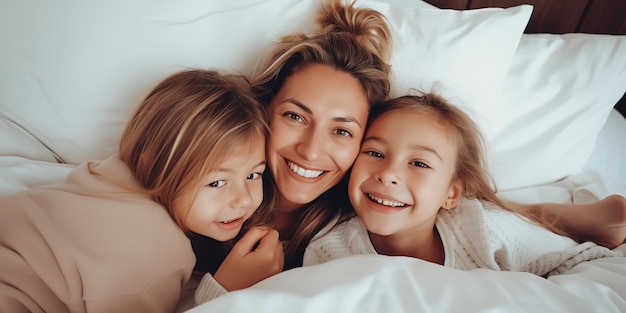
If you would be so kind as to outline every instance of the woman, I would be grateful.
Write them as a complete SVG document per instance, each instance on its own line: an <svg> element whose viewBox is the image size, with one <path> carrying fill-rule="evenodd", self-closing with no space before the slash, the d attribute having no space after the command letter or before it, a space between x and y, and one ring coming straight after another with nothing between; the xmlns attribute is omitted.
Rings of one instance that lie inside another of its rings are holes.
<svg viewBox="0 0 626 313"><path fill-rule="evenodd" d="M277 45L260 72L251 79L260 98L268 107L271 134L267 148L268 171L263 175L267 185L274 185L276 191L274 207L273 226L279 232L285 255L285 269L301 266L304 251L310 240L324 228L350 217L352 213L347 204L346 177L359 151L371 104L380 102L387 97L390 89L390 66L386 63L391 45L390 31L382 14L376 11L345 6L337 0L321 6L317 19L319 30L311 36L301 34L285 37ZM211 275L205 275L195 293L196 303L202 303L227 292ZM211 266L202 265L203 255L211 251L206 240L195 240L194 246L199 260L196 270L211 270ZM240 268L230 268L234 273L243 271L247 265L243 263Z"/></svg>

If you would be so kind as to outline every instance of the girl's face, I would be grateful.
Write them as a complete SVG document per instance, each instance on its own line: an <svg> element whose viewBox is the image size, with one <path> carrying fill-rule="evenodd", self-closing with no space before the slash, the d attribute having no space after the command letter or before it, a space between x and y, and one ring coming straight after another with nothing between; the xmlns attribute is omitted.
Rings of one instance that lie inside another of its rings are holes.
<svg viewBox="0 0 626 313"><path fill-rule="evenodd" d="M235 145L226 155L224 161L219 164L216 169L204 177L196 188L196 196L187 214L185 205L176 205L174 214L179 214L185 227L194 232L219 241L225 241L234 238L240 230L243 223L260 205L263 199L262 174L265 168L265 139L260 135L251 140L245 145ZM186 199L183 195L182 199Z"/></svg>
<svg viewBox="0 0 626 313"><path fill-rule="evenodd" d="M447 206L448 198L457 196L460 192L460 183L452 183L456 156L456 147L446 126L442 125L434 115L426 114L419 114L406 110L396 110L384 114L374 121L367 132L359 155L356 160L351 173L349 184L349 196L352 204L368 230L372 233L384 236L400 234L416 234L424 231L432 234L436 215L439 209Z"/></svg>
<svg viewBox="0 0 626 313"><path fill-rule="evenodd" d="M278 189L277 201L278 209L284 211L290 211L310 202L339 182L349 169L357 156L367 120L369 105L364 89L358 80L349 74L324 65L311 65L297 71L288 77L270 105L270 117L271 137L268 144L268 162Z"/></svg>

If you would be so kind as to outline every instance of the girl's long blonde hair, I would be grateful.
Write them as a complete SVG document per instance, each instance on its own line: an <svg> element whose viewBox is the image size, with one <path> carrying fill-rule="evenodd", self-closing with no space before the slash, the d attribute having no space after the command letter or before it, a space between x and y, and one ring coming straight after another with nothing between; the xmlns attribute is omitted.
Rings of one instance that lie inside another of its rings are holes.
<svg viewBox="0 0 626 313"><path fill-rule="evenodd" d="M129 168L144 190L167 209L172 217L183 230L187 231L183 223L184 216L173 214L176 205L186 206L183 211L188 212L195 195L196 187L204 176L219 166L233 145L244 145L260 135L267 140L269 133L266 110L251 91L251 85L244 76L199 69L189 69L171 75L159 83L142 101L128 122L122 135L119 147L119 157ZM261 206L247 222L247 225L266 224L270 217L273 198L270 187ZM175 201L185 194L187 202Z"/></svg>
<svg viewBox="0 0 626 313"><path fill-rule="evenodd" d="M344 6L340 0L333 0L322 5L317 15L318 30L313 35L298 34L282 38L261 68L251 79L257 94L267 107L281 88L285 80L298 70L314 64L326 65L349 74L359 80L371 105L386 99L390 90L390 66L387 62L391 48L391 32L383 15L375 10L354 7L354 2ZM347 177L315 200L299 209L299 219L296 231L285 247L285 269L301 266L304 250L313 236L337 217L340 221L350 214L349 204L347 198ZM266 178L270 181L274 181L267 170Z"/></svg>
<svg viewBox="0 0 626 313"><path fill-rule="evenodd" d="M477 199L491 202L507 210L528 218L532 221L547 228L551 231L560 234L565 234L554 226L555 218L530 211L524 206L501 200L497 195L497 188L491 175L488 170L489 166L486 156L486 142L479 127L472 118L460 108L451 104L442 97L433 93L418 93L414 95L408 95L386 100L374 108L370 113L368 125L378 117L390 111L404 110L428 116L438 120L450 130L457 148L457 153L455 161L455 171L453 179L459 178L462 183L462 196L469 199Z"/></svg>

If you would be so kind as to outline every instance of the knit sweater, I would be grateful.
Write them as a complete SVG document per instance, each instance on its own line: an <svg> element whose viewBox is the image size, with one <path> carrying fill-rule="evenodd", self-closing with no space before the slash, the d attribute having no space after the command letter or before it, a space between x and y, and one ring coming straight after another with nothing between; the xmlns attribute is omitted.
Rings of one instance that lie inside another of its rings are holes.
<svg viewBox="0 0 626 313"><path fill-rule="evenodd" d="M91 174L84 163L71 172L64 183L29 190L0 199L0 312L152 312L174 312L183 286L189 278L195 263L195 257L189 240L170 216L165 208L145 194L131 192L120 184L140 189L127 166L116 156L103 161L92 163L93 168L107 178Z"/></svg>
<svg viewBox="0 0 626 313"><path fill-rule="evenodd" d="M558 235L515 214L504 210L488 202L464 199L454 210L439 210L435 226L441 237L445 253L444 266L465 270L482 268L498 270L530 272L544 277L565 272L581 262L604 257L622 256L621 252L613 251L590 242L580 244L567 237ZM369 239L367 231L360 218L356 217L348 221L338 225L328 233L311 242L304 255L304 266L326 262L330 260L356 254L378 254Z"/></svg>

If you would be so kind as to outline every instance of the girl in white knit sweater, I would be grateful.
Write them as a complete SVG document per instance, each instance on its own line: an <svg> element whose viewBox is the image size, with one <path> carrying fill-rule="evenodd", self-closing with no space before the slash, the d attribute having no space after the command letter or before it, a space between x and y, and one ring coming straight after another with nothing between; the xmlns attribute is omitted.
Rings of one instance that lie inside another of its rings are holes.
<svg viewBox="0 0 626 313"><path fill-rule="evenodd" d="M354 254L376 254L413 257L440 264L465 270L484 268L499 270L526 271L545 276L562 272L583 261L603 257L621 256L621 254L589 242L580 244L568 237L559 235L548 216L534 215L509 203L504 203L498 198L486 170L483 139L477 125L461 110L433 93L419 96L406 96L390 100L374 108L370 115L371 123L351 173L349 184L349 198L358 216L333 228L330 232L313 241L305 252L304 265L310 265ZM610 196L603 200L608 205L616 204L624 206L622 196Z"/></svg>

